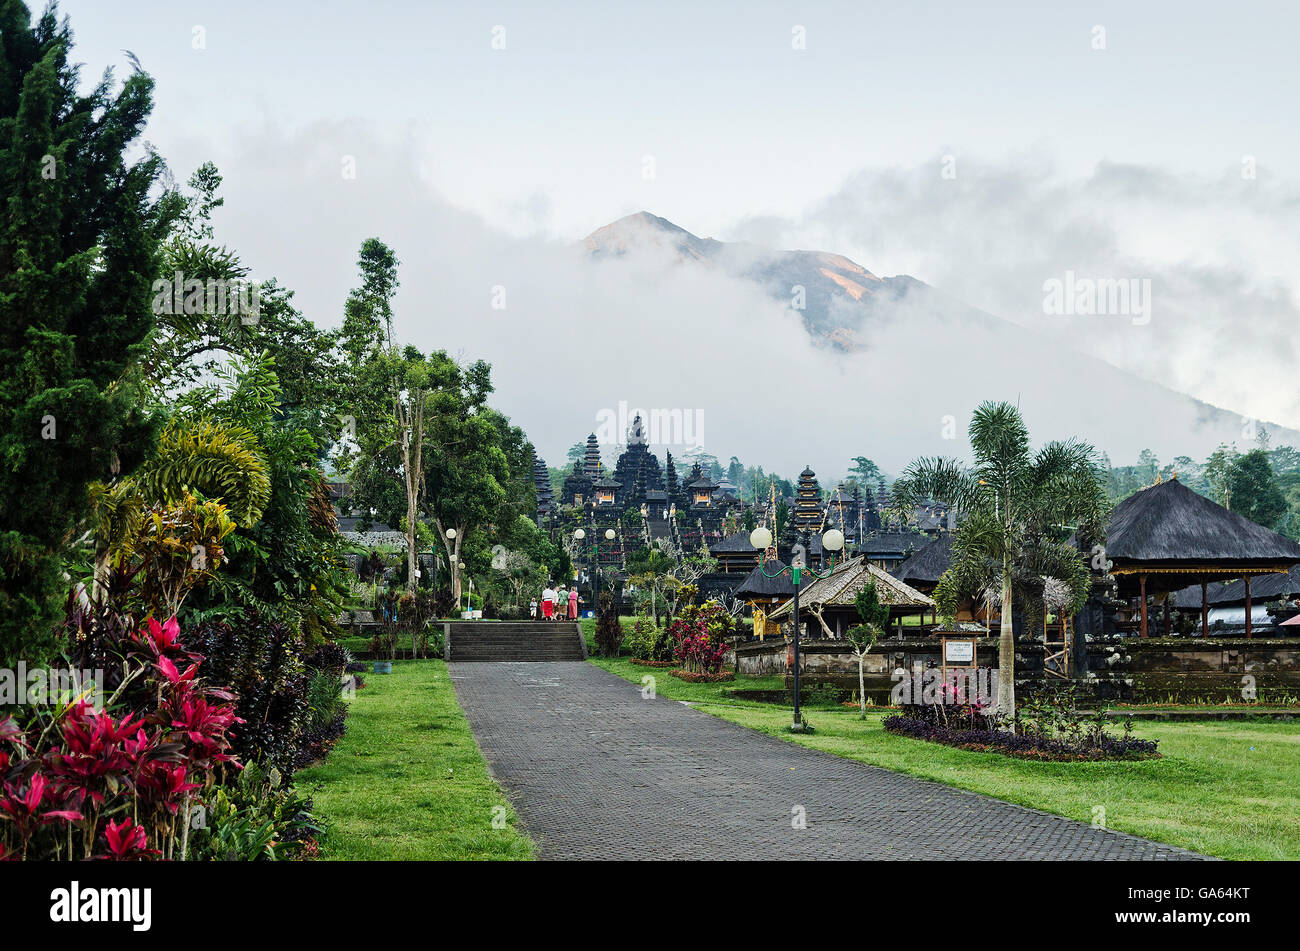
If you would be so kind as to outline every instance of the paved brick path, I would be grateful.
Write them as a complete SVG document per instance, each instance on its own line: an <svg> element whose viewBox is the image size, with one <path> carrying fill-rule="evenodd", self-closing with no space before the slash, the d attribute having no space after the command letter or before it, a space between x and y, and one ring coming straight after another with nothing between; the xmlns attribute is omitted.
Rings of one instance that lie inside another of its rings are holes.
<svg viewBox="0 0 1300 951"><path fill-rule="evenodd" d="M642 700L639 686L585 663L452 663L451 680L487 759L546 859L1200 859L1192 853L847 760L755 732L666 699ZM804 808L807 828L792 828L796 805Z"/></svg>

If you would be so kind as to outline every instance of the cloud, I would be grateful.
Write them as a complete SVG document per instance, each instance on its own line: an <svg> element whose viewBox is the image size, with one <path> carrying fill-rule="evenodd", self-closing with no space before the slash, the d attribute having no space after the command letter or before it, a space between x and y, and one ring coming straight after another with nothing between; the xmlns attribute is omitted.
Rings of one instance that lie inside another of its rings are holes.
<svg viewBox="0 0 1300 951"><path fill-rule="evenodd" d="M1260 166L1256 178L1242 177L1249 163L1210 179L1149 167L1102 162L1085 178L1066 178L1037 156L1021 156L999 161L956 158L956 178L944 179L941 159L911 167L862 170L800 217L742 220L727 236L839 250L879 274L909 273L960 299L1151 380L1245 414L1300 427L1300 392L1292 383L1297 354L1294 330L1300 323L1300 295L1294 263L1300 253L1300 189ZM1098 317L1062 317L1043 314L1044 282L1071 273L1086 278L1150 280L1153 316L1149 324Z"/></svg>
<svg viewBox="0 0 1300 951"><path fill-rule="evenodd" d="M1285 347L1268 343L1273 328L1295 316L1294 296L1246 246L1229 255L1192 255L1197 243L1183 234L1183 248L1144 245L1108 216L1120 206L1158 226L1195 191L1186 181L1143 170L1106 167L1085 182L1062 183L1029 163L959 169L956 186L945 193L919 169L864 172L798 221L771 217L740 224L737 237L844 252L877 274L906 270L949 293L908 297L866 329L868 352L844 355L816 346L782 302L723 269L682 263L665 250L593 262L576 242L504 234L430 188L428 172L443 144L430 127L412 126L402 138L383 137L365 122L335 122L288 131L269 125L171 152L179 176L211 157L226 175L226 205L219 213L217 234L263 277L277 276L317 324L338 324L362 239L377 235L395 249L402 263L396 309L398 334L413 344L493 363L497 405L526 430L550 465L562 465L568 447L596 429L601 412L620 405L698 413L706 450L790 476L809 464L828 482L844 474L853 455L866 454L893 472L921 453L965 454L964 423L981 399L1019 400L1036 439L1082 436L1125 461L1148 445L1164 458L1207 451L1223 438L1241 440L1241 422L1071 351L1075 344L1125 360L1154 378L1191 381L1232 394L1216 359L1241 366L1222 344L1238 303L1249 302L1253 323L1236 331L1254 341L1260 362L1285 360ZM1086 321L1073 328L1044 328L1042 282L1068 268L1082 274L1152 277L1159 294L1150 326ZM1268 219L1277 205L1247 191L1236 207L1243 224ZM520 206L519 214L542 225L553 210L541 193ZM973 320L959 298L1033 326ZM1275 379L1270 369L1246 375L1257 383ZM355 159L356 179L342 176L346 157ZM1231 186L1220 182L1217 201L1226 208Z"/></svg>

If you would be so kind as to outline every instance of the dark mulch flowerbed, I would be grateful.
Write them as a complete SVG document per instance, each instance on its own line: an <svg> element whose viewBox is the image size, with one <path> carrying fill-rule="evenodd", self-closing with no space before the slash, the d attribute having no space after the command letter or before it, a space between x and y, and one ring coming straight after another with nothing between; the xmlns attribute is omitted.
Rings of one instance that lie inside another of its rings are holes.
<svg viewBox="0 0 1300 951"><path fill-rule="evenodd" d="M674 666L674 661L661 661L645 660L637 658L630 658L630 663L639 666L658 668L668 668Z"/></svg>
<svg viewBox="0 0 1300 951"><path fill-rule="evenodd" d="M883 719L882 724L888 732L972 751L994 752L1013 757L1044 761L1091 761L1125 759L1130 760L1160 758L1161 754L1157 752L1157 741L1108 734L1097 744L1074 743L1064 739L990 729L955 729L929 720L893 715Z"/></svg>
<svg viewBox="0 0 1300 951"><path fill-rule="evenodd" d="M731 681L735 679L735 672L708 673L687 671L683 669L675 669L670 672L672 676L687 682L700 683L698 682L709 683Z"/></svg>
<svg viewBox="0 0 1300 951"><path fill-rule="evenodd" d="M306 730L300 738L294 768L295 772L323 759L346 731L346 712L341 712L327 725L317 730Z"/></svg>

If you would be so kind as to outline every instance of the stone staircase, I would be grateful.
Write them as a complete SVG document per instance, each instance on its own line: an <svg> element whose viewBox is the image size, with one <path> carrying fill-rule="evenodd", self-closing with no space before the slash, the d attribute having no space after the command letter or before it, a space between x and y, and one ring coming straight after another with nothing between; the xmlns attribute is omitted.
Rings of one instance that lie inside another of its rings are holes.
<svg viewBox="0 0 1300 951"><path fill-rule="evenodd" d="M671 522L666 519L659 519L651 518L646 520L647 532L650 541L666 538L671 538L673 534Z"/></svg>
<svg viewBox="0 0 1300 951"><path fill-rule="evenodd" d="M444 623L444 656L448 662L530 662L583 661L586 657L586 646L578 623L570 621L543 622L485 621L454 621Z"/></svg>

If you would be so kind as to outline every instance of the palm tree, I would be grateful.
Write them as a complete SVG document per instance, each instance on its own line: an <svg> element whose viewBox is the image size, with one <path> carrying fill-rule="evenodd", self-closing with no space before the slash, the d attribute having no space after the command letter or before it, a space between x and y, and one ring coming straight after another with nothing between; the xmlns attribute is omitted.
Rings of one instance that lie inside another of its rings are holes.
<svg viewBox="0 0 1300 951"><path fill-rule="evenodd" d="M1109 508L1097 452L1090 444L1072 439L1047 443L1035 453L1031 451L1028 431L1017 407L1009 403L985 401L974 411L968 433L974 461L969 468L952 458L934 457L916 459L892 487L898 506L910 506L933 500L954 507L961 519L953 544L953 564L942 580L939 591L941 607L949 614L959 597L975 596L991 581L1000 588L1002 605L999 653L998 713L1013 725L1015 709L1015 667L1012 613L1013 589L1040 586L1045 575L1063 580L1069 587L1076 611L1087 597L1087 567L1077 543L1099 542Z"/></svg>
<svg viewBox="0 0 1300 951"><path fill-rule="evenodd" d="M119 554L129 553L130 540L137 534L151 507L176 505L197 489L205 497L222 501L241 527L250 527L260 520L271 495L269 466L253 432L244 427L203 418L176 417L161 431L155 451L133 474L108 483L94 483L89 487L96 550L94 584L96 591L103 585L113 559Z"/></svg>

